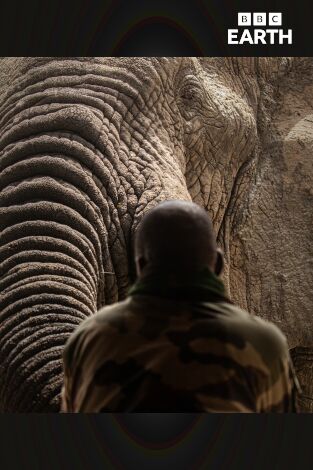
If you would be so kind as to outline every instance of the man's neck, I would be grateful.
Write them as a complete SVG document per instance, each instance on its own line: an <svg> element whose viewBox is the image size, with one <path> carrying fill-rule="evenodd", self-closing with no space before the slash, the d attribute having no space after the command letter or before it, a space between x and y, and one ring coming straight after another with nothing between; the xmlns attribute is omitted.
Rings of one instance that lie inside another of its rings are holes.
<svg viewBox="0 0 313 470"><path fill-rule="evenodd" d="M146 280L153 278L159 278L168 279L174 282L181 283L186 283L191 282L195 279L202 275L202 273L209 273L216 276L210 266L201 266L183 267L179 268L175 267L159 266L146 266L145 268L137 277L138 282L143 282Z"/></svg>
<svg viewBox="0 0 313 470"><path fill-rule="evenodd" d="M180 273L161 270L146 270L140 277L132 287L129 292L130 295L152 295L158 297L195 301L205 301L210 302L227 300L223 283L214 273L207 268L196 271L189 271Z"/></svg>

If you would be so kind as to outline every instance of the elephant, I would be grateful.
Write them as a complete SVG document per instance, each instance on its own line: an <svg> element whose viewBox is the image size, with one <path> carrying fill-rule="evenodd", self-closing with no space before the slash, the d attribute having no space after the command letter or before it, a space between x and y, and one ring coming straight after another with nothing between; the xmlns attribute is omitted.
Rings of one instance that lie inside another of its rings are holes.
<svg viewBox="0 0 313 470"><path fill-rule="evenodd" d="M0 412L58 412L62 379L62 350L67 339L80 322L103 306L125 298L130 284L134 281L133 242L135 232L144 214L161 201L172 199L192 200L204 208L212 220L218 243L225 255L224 283L231 299L251 313L272 321L285 333L303 393L298 400L301 411L313 411L312 264L312 218L313 76L313 58L166 57L42 58L0 58L0 266Z"/></svg>

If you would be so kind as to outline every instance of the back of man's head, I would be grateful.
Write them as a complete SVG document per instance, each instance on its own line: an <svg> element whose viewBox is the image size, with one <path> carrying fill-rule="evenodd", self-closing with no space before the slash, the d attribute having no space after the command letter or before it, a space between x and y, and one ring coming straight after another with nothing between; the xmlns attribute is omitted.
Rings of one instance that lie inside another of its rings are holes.
<svg viewBox="0 0 313 470"><path fill-rule="evenodd" d="M191 202L173 200L161 203L147 213L142 220L137 230L135 238L135 254L137 270L137 274L142 275L149 272L162 271L170 272L178 275L187 272L197 271L206 267L214 272L217 255L215 237L211 221L204 209Z"/></svg>

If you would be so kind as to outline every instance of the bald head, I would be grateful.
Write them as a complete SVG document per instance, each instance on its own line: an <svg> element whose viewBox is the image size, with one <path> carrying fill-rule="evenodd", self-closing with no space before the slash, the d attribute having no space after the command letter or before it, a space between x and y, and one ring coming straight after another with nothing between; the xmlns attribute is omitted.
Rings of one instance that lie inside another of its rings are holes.
<svg viewBox="0 0 313 470"><path fill-rule="evenodd" d="M165 271L180 274L195 271L207 267L214 272L220 271L220 267L217 267L218 255L212 224L206 212L199 206L191 202L181 201L168 201L160 204L148 212L142 220L137 230L135 238L135 253L137 273L139 277L147 273L157 271Z"/></svg>

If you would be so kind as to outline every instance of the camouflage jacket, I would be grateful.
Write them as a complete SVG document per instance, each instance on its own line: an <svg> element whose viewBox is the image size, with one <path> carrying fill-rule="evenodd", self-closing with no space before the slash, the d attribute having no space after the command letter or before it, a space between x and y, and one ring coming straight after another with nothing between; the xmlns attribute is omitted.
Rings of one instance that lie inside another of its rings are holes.
<svg viewBox="0 0 313 470"><path fill-rule="evenodd" d="M285 337L275 325L251 315L227 301L215 302L198 302L180 301L148 295L133 295L114 305L105 307L98 313L84 321L69 339L64 351L64 382L61 408L63 412L285 412L295 411L295 379Z"/></svg>

